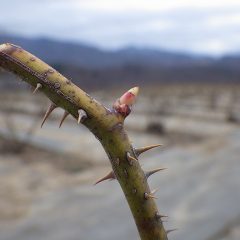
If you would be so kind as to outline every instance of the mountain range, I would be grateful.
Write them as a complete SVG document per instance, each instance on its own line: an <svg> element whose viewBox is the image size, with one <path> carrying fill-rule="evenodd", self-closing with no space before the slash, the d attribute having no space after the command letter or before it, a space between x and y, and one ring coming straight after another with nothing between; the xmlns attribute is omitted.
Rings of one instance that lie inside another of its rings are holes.
<svg viewBox="0 0 240 240"><path fill-rule="evenodd" d="M194 56L183 53L178 53L169 51L146 48L129 47L113 51L102 50L95 47L77 43L65 42L44 38L29 38L0 34L0 43L9 42L20 46L38 56L51 64L64 64L68 63L85 68L92 69L97 69L113 67L119 67L127 65L136 65L152 67L159 66L171 66L175 65L182 66L191 64L194 62L202 63L211 60L209 57L204 57Z"/></svg>
<svg viewBox="0 0 240 240"><path fill-rule="evenodd" d="M100 85L113 84L119 81L124 81L129 84L136 83L144 84L153 82L190 81L194 82L198 81L229 81L240 82L240 55L225 56L220 58L215 58L208 56L202 56L156 49L129 47L117 50L104 50L96 47L78 43L66 42L44 38L29 38L4 34L0 34L0 44L8 42L19 45L45 61L69 77L78 79L77 81L86 85L89 80L94 85Z"/></svg>

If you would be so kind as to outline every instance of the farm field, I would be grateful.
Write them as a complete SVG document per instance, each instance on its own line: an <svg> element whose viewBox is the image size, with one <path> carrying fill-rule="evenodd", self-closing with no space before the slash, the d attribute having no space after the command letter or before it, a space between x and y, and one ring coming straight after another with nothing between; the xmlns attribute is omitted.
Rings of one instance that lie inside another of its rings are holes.
<svg viewBox="0 0 240 240"><path fill-rule="evenodd" d="M1 92L0 99L0 240L58 240L65 239L72 240L139 239L133 221L121 190L116 181L107 182L94 186L94 182L110 170L110 165L106 155L97 139L83 126L79 126L70 116L59 130L58 126L63 110L56 110L41 129L41 119L49 102L40 94L34 96L28 91ZM170 235L172 240L238 240L240 236L240 173L240 106L240 85L179 84L165 85L142 88L137 102L132 113L126 120L126 128L134 145L138 147L159 143L164 145L141 156L140 160L145 170L165 166L168 169L151 177L150 182L151 188L159 188L157 202L161 213L169 216L164 223L167 229L178 228ZM114 89L109 97L104 91L91 92L92 95L109 107L123 93Z"/></svg>

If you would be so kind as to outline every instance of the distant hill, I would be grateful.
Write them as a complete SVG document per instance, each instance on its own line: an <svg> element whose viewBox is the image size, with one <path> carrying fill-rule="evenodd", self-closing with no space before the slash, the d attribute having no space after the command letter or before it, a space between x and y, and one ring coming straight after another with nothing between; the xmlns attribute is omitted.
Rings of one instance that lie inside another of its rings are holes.
<svg viewBox="0 0 240 240"><path fill-rule="evenodd" d="M162 82L166 83L177 82L205 82L209 83L228 82L236 82L240 83L240 55L229 56L225 56L219 59L212 58L207 56L198 56L155 49L129 47L114 51L108 51L99 49L95 47L76 43L64 42L43 38L38 38L34 39L7 35L4 33L0 34L0 43L9 42L20 46L42 59L68 77L72 78L78 84L85 87L103 87L117 85L136 85L156 84Z"/></svg>
<svg viewBox="0 0 240 240"><path fill-rule="evenodd" d="M105 51L94 47L76 43L64 42L42 38L33 39L21 37L0 34L0 43L9 42L20 46L33 53L51 64L65 64L67 63L89 69L96 69L118 67L129 65L136 65L152 67L159 66L182 66L197 63L202 64L210 59L206 57L195 57L182 53L176 53L168 51L144 48L140 48L130 47L114 51Z"/></svg>

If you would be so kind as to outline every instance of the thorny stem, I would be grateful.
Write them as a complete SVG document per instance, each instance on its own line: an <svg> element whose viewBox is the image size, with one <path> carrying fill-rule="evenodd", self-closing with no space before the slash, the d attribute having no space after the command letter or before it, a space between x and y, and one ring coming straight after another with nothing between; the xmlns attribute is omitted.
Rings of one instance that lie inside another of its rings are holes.
<svg viewBox="0 0 240 240"><path fill-rule="evenodd" d="M146 173L142 170L138 160L139 153L143 152L144 148L135 151L129 140L124 128L124 119L131 112L126 99L126 104L124 104L126 95L122 96L112 110L108 109L94 99L55 70L39 59L21 48L11 44L2 44L0 47L0 66L16 74L39 91L43 92L53 103L46 114L48 116L55 107L62 107L65 111L64 119L69 112L74 118L78 119L80 114L79 109L85 117L80 119L83 124L99 139L109 158L113 169L113 175L119 182L127 200L142 240L167 240L167 232L164 228L161 219L162 215L158 211L153 195L150 190L147 179L155 170ZM145 151L156 146L149 146Z"/></svg>

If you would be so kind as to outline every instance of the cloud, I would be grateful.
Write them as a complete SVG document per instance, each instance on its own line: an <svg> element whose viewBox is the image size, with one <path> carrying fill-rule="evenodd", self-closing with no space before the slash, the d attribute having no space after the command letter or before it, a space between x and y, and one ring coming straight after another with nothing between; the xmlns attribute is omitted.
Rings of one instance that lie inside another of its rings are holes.
<svg viewBox="0 0 240 240"><path fill-rule="evenodd" d="M230 51L240 51L240 47L236 40L240 38L240 1L232 0L213 1L205 0L200 1L190 0L124 0L120 1L116 0L46 0L36 1L24 0L20 1L14 0L8 0L1 3L1 10L0 21L2 26L10 32L31 36L47 36L66 40L83 41L106 48L116 48L128 45L134 45L163 48L182 51L188 51L200 53L207 53L217 55Z"/></svg>
<svg viewBox="0 0 240 240"><path fill-rule="evenodd" d="M145 11L158 12L169 11L177 9L184 9L188 8L195 9L204 9L229 7L240 7L240 2L235 0L221 1L211 0L213 1L205 0L198 1L192 0L160 0L162 1L156 0L124 0L120 1L116 0L92 0L84 1L72 0L71 2L77 6L81 9L88 10L99 10L111 12L134 11L142 11L147 12Z"/></svg>
<svg viewBox="0 0 240 240"><path fill-rule="evenodd" d="M240 27L240 17L239 13L230 14L232 13L228 14L224 14L212 16L211 15L208 19L208 25L211 27L218 27L227 26L231 25L231 26L235 25L239 27Z"/></svg>

